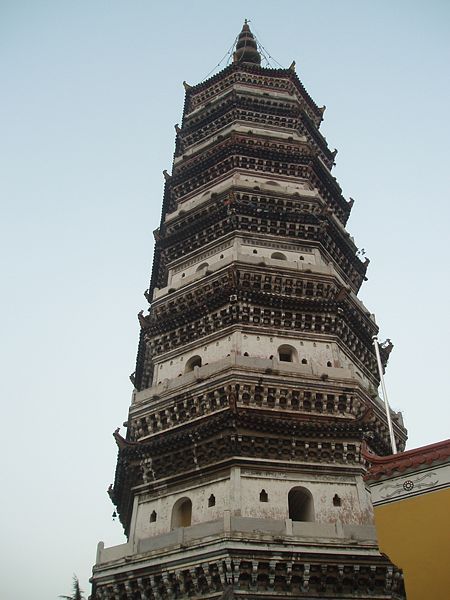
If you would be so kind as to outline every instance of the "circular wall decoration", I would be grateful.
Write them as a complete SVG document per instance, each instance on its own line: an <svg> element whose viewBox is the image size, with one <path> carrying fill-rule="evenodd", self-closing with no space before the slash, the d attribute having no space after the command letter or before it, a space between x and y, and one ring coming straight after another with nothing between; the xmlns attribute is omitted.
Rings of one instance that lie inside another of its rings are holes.
<svg viewBox="0 0 450 600"><path fill-rule="evenodd" d="M409 480L406 480L403 484L403 489L406 491L410 491L414 488L414 484L413 481Z"/></svg>

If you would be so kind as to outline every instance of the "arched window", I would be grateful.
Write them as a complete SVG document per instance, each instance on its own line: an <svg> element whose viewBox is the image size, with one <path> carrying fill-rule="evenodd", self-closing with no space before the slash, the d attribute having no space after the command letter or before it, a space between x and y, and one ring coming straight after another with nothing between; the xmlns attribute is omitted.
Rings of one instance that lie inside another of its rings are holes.
<svg viewBox="0 0 450 600"><path fill-rule="evenodd" d="M287 259L286 255L280 252L273 252L271 256L272 259L281 260L287 260Z"/></svg>
<svg viewBox="0 0 450 600"><path fill-rule="evenodd" d="M203 262L205 263L201 263L197 268L196 271L198 272L204 269L208 268L209 264L207 262Z"/></svg>
<svg viewBox="0 0 450 600"><path fill-rule="evenodd" d="M211 494L208 500L208 507L211 507L215 506L216 502L215 497L213 494Z"/></svg>
<svg viewBox="0 0 450 600"><path fill-rule="evenodd" d="M155 510L154 509L150 515L150 523L156 522L157 518L157 514Z"/></svg>
<svg viewBox="0 0 450 600"><path fill-rule="evenodd" d="M278 349L278 355L279 361L286 362L298 362L298 357L297 350L292 346L286 344L282 344Z"/></svg>
<svg viewBox="0 0 450 600"><path fill-rule="evenodd" d="M172 511L171 528L173 529L181 527L187 527L191 525L192 515L192 503L190 499L185 497L176 501L173 507Z"/></svg>
<svg viewBox="0 0 450 600"><path fill-rule="evenodd" d="M331 361L327 361L327 367L332 367L332 362Z"/></svg>
<svg viewBox="0 0 450 600"><path fill-rule="evenodd" d="M315 520L314 511L313 499L310 491L303 487L295 487L290 490L288 496L289 518L295 521L307 521L311 522Z"/></svg>
<svg viewBox="0 0 450 600"><path fill-rule="evenodd" d="M307 359L305 358L303 358L301 362L303 363L301 364L307 364Z"/></svg>
<svg viewBox="0 0 450 600"><path fill-rule="evenodd" d="M200 356L199 355L195 355L190 358L186 363L185 368L185 374L194 370L194 367L201 367L202 365L202 360Z"/></svg>
<svg viewBox="0 0 450 600"><path fill-rule="evenodd" d="M260 493L260 502L268 502L268 495L267 493L263 488Z"/></svg>
<svg viewBox="0 0 450 600"><path fill-rule="evenodd" d="M341 499L338 494L335 494L333 498L333 506L338 507L342 506L341 505Z"/></svg>

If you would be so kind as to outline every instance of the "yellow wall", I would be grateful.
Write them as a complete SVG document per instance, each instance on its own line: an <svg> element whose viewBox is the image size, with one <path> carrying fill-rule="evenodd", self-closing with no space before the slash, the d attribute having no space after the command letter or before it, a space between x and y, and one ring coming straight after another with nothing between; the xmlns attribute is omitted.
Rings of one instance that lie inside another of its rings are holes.
<svg viewBox="0 0 450 600"><path fill-rule="evenodd" d="M375 520L380 549L394 564L403 569L408 600L450 600L450 488L375 507Z"/></svg>

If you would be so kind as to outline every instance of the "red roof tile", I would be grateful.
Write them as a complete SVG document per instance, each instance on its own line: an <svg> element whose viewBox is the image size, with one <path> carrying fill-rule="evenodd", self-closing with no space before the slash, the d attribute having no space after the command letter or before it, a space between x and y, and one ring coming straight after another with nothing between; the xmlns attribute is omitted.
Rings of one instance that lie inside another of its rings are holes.
<svg viewBox="0 0 450 600"><path fill-rule="evenodd" d="M369 470L365 477L368 481L390 476L395 473L401 473L409 469L420 467L421 465L433 463L437 461L444 461L450 457L450 439L389 456L379 456L370 452L364 442L362 449L362 455L371 465Z"/></svg>

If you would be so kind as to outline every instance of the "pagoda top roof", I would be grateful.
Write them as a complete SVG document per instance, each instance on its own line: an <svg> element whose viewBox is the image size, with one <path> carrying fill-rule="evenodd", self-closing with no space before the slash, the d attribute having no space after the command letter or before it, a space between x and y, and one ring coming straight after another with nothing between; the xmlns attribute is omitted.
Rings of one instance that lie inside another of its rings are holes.
<svg viewBox="0 0 450 600"><path fill-rule="evenodd" d="M243 27L237 39L236 48L233 58L234 63L247 63L259 65L261 64L261 56L258 50L257 43L252 32L251 31L246 18Z"/></svg>
<svg viewBox="0 0 450 600"><path fill-rule="evenodd" d="M362 453L371 466L365 478L367 482L388 478L410 470L414 470L425 465L440 462L446 462L450 457L450 438L443 441L387 456L379 456L368 451L367 445L363 444Z"/></svg>
<svg viewBox="0 0 450 600"><path fill-rule="evenodd" d="M261 66L261 56L258 50L257 44L246 20L239 35L234 54L232 63L214 75L195 85L186 85L186 98L197 93L202 91L211 85L218 82L225 77L234 71L241 71L273 77L282 77L290 79L299 92L313 111L321 118L325 109L317 105L308 93L299 78L294 69L295 62L288 68L274 68Z"/></svg>

